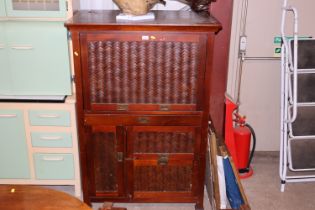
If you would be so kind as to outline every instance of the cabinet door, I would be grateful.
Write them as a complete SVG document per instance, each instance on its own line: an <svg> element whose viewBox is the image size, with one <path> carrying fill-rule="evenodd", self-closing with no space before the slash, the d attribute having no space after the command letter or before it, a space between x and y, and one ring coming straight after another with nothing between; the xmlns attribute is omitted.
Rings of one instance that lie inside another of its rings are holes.
<svg viewBox="0 0 315 210"><path fill-rule="evenodd" d="M25 179L30 178L29 162L27 145L24 127L23 118L23 112L18 110L0 110L0 132L1 136L0 141L0 178L9 179Z"/></svg>
<svg viewBox="0 0 315 210"><path fill-rule="evenodd" d="M7 41L9 49L9 61L12 80L12 93L15 95L71 95L71 82L67 34L66 28L63 27L63 23L59 22L10 22L6 24L7 37Z"/></svg>
<svg viewBox="0 0 315 210"><path fill-rule="evenodd" d="M90 110L137 111L190 111L201 110L201 104L204 79L205 66L205 58L201 55L206 55L206 36L198 33L177 33L171 32L167 33L151 32L111 32L102 34L88 33L84 33L80 34L81 49L81 60L83 71L83 81L85 104L85 108Z"/></svg>
<svg viewBox="0 0 315 210"><path fill-rule="evenodd" d="M123 177L124 173L123 164L124 166L123 155L124 146L123 141L123 135L118 133L121 133L122 129L114 127L100 126L91 126L87 140L88 171L89 187L89 192L91 196L104 197L122 197L124 194Z"/></svg>
<svg viewBox="0 0 315 210"><path fill-rule="evenodd" d="M8 61L8 53L7 48L8 46L6 42L6 36L5 23L0 21L0 95L10 95L11 75L9 68Z"/></svg>
<svg viewBox="0 0 315 210"><path fill-rule="evenodd" d="M65 0L35 0L37 1L31 0L5 0L6 4L7 15L10 17L39 17L60 18L64 18L66 17L67 5L67 1Z"/></svg>
<svg viewBox="0 0 315 210"><path fill-rule="evenodd" d="M5 0L0 0L0 17L2 17L6 16L5 5Z"/></svg>
<svg viewBox="0 0 315 210"><path fill-rule="evenodd" d="M159 201L166 202L182 202L186 199L186 202L193 202L196 191L198 176L198 157L200 148L200 130L198 127L182 126L169 126L165 127L157 126L139 126L135 127L129 127L127 133L127 159L128 171L132 171L132 177L128 176L128 186L134 200L140 200L145 199L146 201L159 199Z"/></svg>

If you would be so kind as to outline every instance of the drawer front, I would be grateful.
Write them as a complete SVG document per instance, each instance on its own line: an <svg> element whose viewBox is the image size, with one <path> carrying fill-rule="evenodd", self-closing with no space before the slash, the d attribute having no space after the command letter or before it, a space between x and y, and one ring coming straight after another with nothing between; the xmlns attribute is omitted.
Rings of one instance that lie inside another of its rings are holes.
<svg viewBox="0 0 315 210"><path fill-rule="evenodd" d="M34 157L35 167L36 179L41 179L62 180L69 180L74 179L74 164L73 155L71 154L45 154L35 153L33 157Z"/></svg>
<svg viewBox="0 0 315 210"><path fill-rule="evenodd" d="M53 0L55 1L47 0L36 1L32 0L5 0L6 2L7 14L11 17L39 17L60 18L65 18L67 9L66 6L66 1L64 0Z"/></svg>
<svg viewBox="0 0 315 210"><path fill-rule="evenodd" d="M116 114L118 115L112 114L86 114L84 118L85 125L110 125L108 126L117 125L122 125L127 126L131 125L148 126L170 126L174 125L179 126L199 126L201 123L202 117L201 113L197 113L193 115L130 115Z"/></svg>
<svg viewBox="0 0 315 210"><path fill-rule="evenodd" d="M68 111L58 110L30 110L29 113L30 124L33 126L70 126L70 114Z"/></svg>
<svg viewBox="0 0 315 210"><path fill-rule="evenodd" d="M32 142L32 146L35 147L40 147L59 148L71 148L72 146L72 138L71 133L58 132L60 133L53 132L47 133L49 132L32 132L31 134Z"/></svg>
<svg viewBox="0 0 315 210"><path fill-rule="evenodd" d="M11 75L15 79L11 81L14 95L71 95L71 82L69 58L67 36L67 32L62 22L28 22L14 21L6 23L5 29L7 34L7 45Z"/></svg>

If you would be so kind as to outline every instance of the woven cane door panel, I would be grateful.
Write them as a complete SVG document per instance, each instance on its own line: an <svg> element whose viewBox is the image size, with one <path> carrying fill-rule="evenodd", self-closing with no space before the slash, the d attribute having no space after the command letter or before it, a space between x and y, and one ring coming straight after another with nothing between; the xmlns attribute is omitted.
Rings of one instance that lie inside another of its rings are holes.
<svg viewBox="0 0 315 210"><path fill-rule="evenodd" d="M189 153L193 154L197 143L196 138L196 128L192 127L182 127L178 126L170 127L162 127L156 126L152 127L138 126L133 128L133 138L132 136L133 145L132 152L135 154L170 153Z"/></svg>
<svg viewBox="0 0 315 210"><path fill-rule="evenodd" d="M173 193L186 193L186 196L191 196L195 186L193 180L195 180L196 163L194 165L195 156L199 150L200 144L199 127L179 126L135 126L127 129L127 156L133 160L133 170L134 176L133 181L134 197L153 197L157 195L156 193L162 194Z"/></svg>
<svg viewBox="0 0 315 210"><path fill-rule="evenodd" d="M146 191L151 192L175 192L179 191L190 192L192 188L192 174L193 170L192 165L174 166L162 166L140 165L142 166L137 165L134 169L134 190L135 192L139 191L142 192Z"/></svg>
<svg viewBox="0 0 315 210"><path fill-rule="evenodd" d="M196 110L199 100L198 96L202 90L199 89L198 83L203 81L204 61L200 60L200 54L203 49L202 47L203 41L198 35L191 35L179 34L166 36L152 35L143 37L140 34L118 35L89 36L89 34L82 36L84 60L83 63L84 70L83 74L86 99L85 108L95 110L192 110Z"/></svg>
<svg viewBox="0 0 315 210"><path fill-rule="evenodd" d="M91 180L94 180L93 187L95 187L94 192L98 195L104 195L119 196L121 193L122 185L120 182L120 178L123 174L122 163L122 159L119 160L119 144L117 135L115 127L93 127L91 135L89 140L92 146L89 156L91 160L90 162L93 174L92 175Z"/></svg>

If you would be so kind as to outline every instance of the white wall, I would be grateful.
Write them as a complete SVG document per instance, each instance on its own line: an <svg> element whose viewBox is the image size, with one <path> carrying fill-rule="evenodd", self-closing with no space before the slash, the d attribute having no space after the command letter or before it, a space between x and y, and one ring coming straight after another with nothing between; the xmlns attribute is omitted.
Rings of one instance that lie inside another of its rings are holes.
<svg viewBox="0 0 315 210"><path fill-rule="evenodd" d="M280 134L280 60L272 60L260 61L245 61L243 70L241 92L241 105L240 107L241 113L246 115L249 123L254 127L257 137L257 150L264 151L274 151L279 150ZM251 57L268 57L273 56L274 47L273 42L273 38L280 35L281 8L283 0L249 0L246 33L248 42L246 56ZM230 57L229 64L229 74L227 90L230 95L236 96L238 57L238 43L240 31L240 19L242 0L234 0L234 8ZM297 8L299 12L299 27L300 35L310 35L315 36L315 28L313 22L315 15L314 11L315 5L315 1L309 0L290 0L289 3ZM287 24L291 26L292 21ZM291 31L287 29L288 33Z"/></svg>

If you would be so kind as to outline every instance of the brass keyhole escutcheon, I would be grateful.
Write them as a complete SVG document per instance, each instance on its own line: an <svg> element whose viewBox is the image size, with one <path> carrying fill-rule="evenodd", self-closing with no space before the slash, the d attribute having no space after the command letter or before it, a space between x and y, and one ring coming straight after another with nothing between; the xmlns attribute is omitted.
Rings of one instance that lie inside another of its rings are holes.
<svg viewBox="0 0 315 210"><path fill-rule="evenodd" d="M163 154L159 156L158 161L157 160L158 165L163 166L168 165L169 159L169 158L167 154Z"/></svg>

